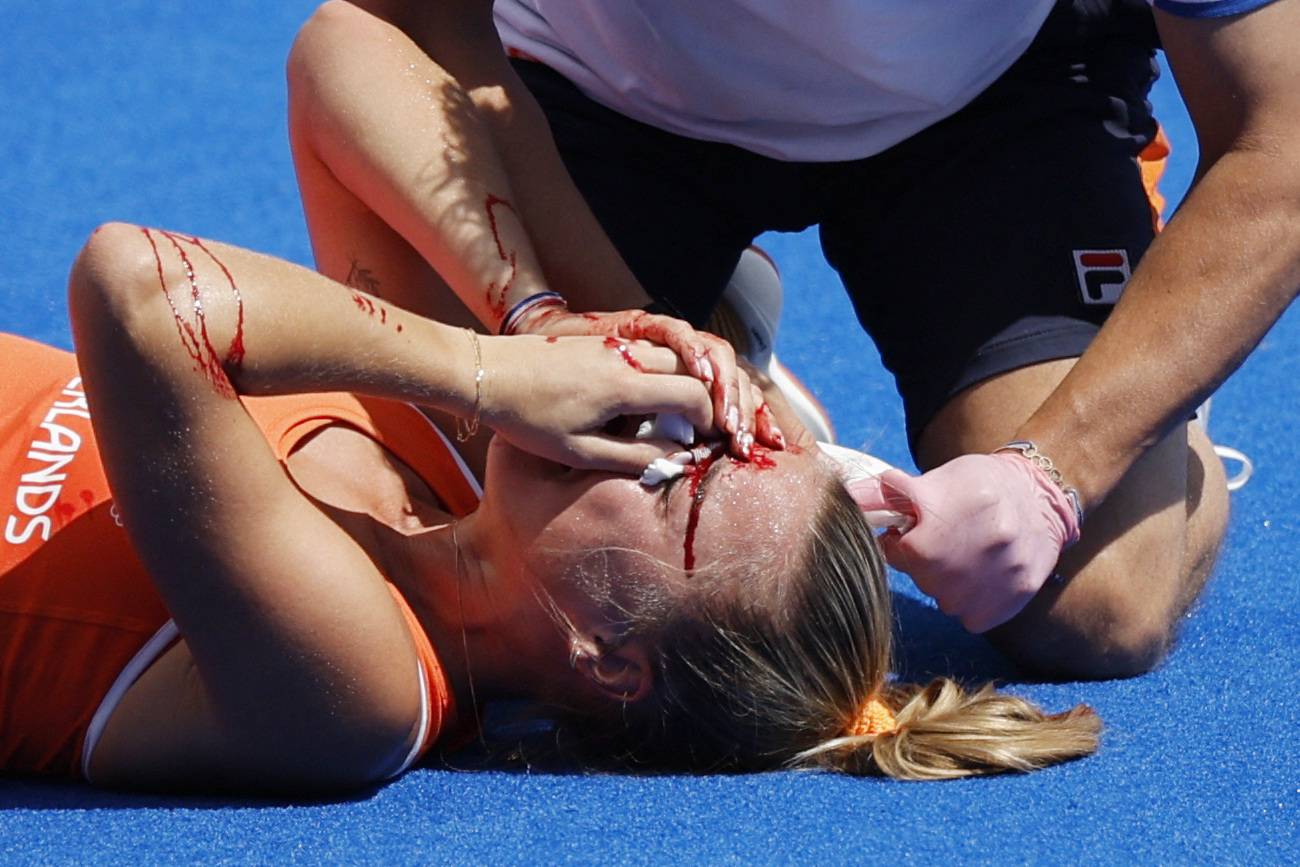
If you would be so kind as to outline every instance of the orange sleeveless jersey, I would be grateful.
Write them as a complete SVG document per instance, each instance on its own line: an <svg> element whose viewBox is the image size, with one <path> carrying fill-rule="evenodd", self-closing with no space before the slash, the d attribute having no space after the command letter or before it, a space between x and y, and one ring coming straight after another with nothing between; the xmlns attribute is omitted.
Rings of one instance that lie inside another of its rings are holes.
<svg viewBox="0 0 1300 867"><path fill-rule="evenodd" d="M178 637L174 625L122 529L99 457L74 355L18 337L0 334L0 771L78 776L102 726L125 690ZM344 423L365 432L410 466L455 515L466 515L476 507L480 491L443 436L413 406L343 394L244 399L244 404L281 461L307 436L329 424ZM433 742L452 713L451 695L435 653L409 606L390 584L417 648L422 679L423 732L401 769L415 761Z"/></svg>

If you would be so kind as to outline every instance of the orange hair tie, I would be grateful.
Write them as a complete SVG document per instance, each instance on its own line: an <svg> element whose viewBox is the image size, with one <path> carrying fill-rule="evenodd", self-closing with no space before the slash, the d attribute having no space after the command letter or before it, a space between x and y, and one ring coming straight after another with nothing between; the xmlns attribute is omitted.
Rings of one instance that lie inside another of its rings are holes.
<svg viewBox="0 0 1300 867"><path fill-rule="evenodd" d="M888 734L896 731L898 727L895 717L888 707L877 698L873 696L866 701L846 730L846 735L853 737Z"/></svg>

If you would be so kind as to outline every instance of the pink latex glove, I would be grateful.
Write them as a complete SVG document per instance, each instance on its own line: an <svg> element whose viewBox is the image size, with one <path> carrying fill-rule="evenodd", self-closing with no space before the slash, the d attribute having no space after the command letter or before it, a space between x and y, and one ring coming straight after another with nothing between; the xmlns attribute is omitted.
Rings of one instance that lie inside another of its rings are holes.
<svg viewBox="0 0 1300 867"><path fill-rule="evenodd" d="M894 469L877 477L851 482L849 492L863 511L886 509L913 514L917 523L905 532L887 531L879 539L889 565L910 575L921 590L936 599L942 611L959 619L967 630L977 634L1002 624L1019 612L1049 578L1063 549L1079 539L1079 523L1071 500L1044 472L1017 452L1001 452L989 455L964 455L916 478Z"/></svg>

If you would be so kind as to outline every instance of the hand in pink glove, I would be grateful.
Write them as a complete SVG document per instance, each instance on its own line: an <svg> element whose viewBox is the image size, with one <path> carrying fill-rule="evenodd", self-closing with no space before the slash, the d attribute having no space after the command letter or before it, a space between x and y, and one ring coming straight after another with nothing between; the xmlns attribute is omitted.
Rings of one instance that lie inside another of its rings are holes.
<svg viewBox="0 0 1300 867"><path fill-rule="evenodd" d="M863 511L889 509L914 515L917 523L905 532L890 530L879 538L889 565L909 574L921 590L936 599L942 611L958 618L966 629L977 634L1006 622L1024 607L1050 576L1062 550L1079 539L1079 521L1071 498L1045 472L1020 453L1000 452L989 455L964 455L916 478L897 470L849 484L850 493Z"/></svg>

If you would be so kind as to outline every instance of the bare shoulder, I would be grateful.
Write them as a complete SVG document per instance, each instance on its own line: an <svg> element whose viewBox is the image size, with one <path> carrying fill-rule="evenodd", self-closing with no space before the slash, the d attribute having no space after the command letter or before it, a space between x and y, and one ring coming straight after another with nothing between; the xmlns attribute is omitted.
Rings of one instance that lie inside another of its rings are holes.
<svg viewBox="0 0 1300 867"><path fill-rule="evenodd" d="M347 425L335 424L321 429L298 446L285 462L291 478L303 492L318 502L337 510L365 515L395 530L410 532L446 519L438 506L438 498L426 482L403 461L366 433Z"/></svg>

